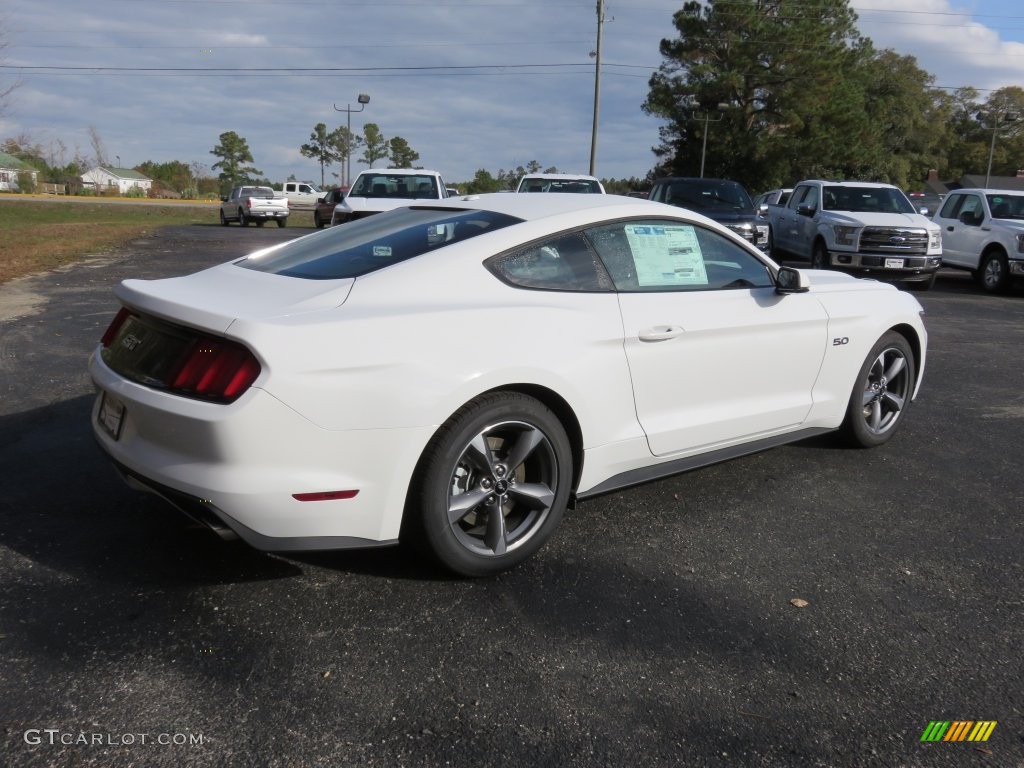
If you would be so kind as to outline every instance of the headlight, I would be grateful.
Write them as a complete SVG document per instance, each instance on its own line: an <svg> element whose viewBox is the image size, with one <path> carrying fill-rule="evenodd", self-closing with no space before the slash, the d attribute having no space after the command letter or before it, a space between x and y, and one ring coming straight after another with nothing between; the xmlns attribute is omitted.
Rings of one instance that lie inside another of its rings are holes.
<svg viewBox="0 0 1024 768"><path fill-rule="evenodd" d="M767 244L768 239L769 227L768 225L756 225L757 235L756 241L758 245Z"/></svg>
<svg viewBox="0 0 1024 768"><path fill-rule="evenodd" d="M835 243L838 245L848 247L856 247L857 239L859 228L852 226L834 225Z"/></svg>
<svg viewBox="0 0 1024 768"><path fill-rule="evenodd" d="M1020 234L1016 236L1017 242L1017 251L1024 254L1024 234Z"/></svg>
<svg viewBox="0 0 1024 768"><path fill-rule="evenodd" d="M941 248L941 230L934 230L929 233L929 250L932 250Z"/></svg>

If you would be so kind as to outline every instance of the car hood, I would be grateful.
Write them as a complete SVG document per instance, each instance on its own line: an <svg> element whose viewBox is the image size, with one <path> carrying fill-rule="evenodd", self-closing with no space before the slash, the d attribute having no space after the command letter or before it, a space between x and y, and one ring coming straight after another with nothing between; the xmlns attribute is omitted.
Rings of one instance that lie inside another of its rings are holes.
<svg viewBox="0 0 1024 768"><path fill-rule="evenodd" d="M839 211L826 211L830 223L859 227L863 226L886 227L915 227L929 229L933 229L937 227L929 218L920 214L889 213L877 212L859 212L855 214Z"/></svg>
<svg viewBox="0 0 1024 768"><path fill-rule="evenodd" d="M748 212L738 212L719 209L691 208L690 209L720 223L726 224L733 223L753 222L758 218L756 213L752 211Z"/></svg>
<svg viewBox="0 0 1024 768"><path fill-rule="evenodd" d="M357 213L364 212L382 212L405 206L417 204L429 203L432 198L381 198L347 197L335 207L336 211Z"/></svg>
<svg viewBox="0 0 1024 768"><path fill-rule="evenodd" d="M126 305L155 316L222 334L236 321L269 321L335 308L345 303L355 279L317 280L282 276L241 267L234 263L228 263L186 276L159 280L125 280L115 288L116 295Z"/></svg>

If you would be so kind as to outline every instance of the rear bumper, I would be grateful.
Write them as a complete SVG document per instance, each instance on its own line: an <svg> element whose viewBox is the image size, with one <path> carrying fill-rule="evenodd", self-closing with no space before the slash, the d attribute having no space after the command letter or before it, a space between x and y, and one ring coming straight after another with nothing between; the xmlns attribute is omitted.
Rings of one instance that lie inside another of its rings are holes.
<svg viewBox="0 0 1024 768"><path fill-rule="evenodd" d="M94 354L88 368L98 391L91 422L94 437L132 486L156 493L199 522L226 537L238 536L256 548L274 551L316 550L390 545L398 538L409 482L423 446L433 432L430 428L363 430L324 430L263 390L253 387L234 403L222 405L192 400L127 381L112 371ZM124 405L123 420L115 438L98 422L102 398L114 397ZM357 490L353 497L302 501L295 494Z"/></svg>

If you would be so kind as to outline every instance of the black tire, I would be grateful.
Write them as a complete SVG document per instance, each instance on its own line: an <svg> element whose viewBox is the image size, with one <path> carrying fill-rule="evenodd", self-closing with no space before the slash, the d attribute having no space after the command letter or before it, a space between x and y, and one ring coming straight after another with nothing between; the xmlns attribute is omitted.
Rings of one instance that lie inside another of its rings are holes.
<svg viewBox="0 0 1024 768"><path fill-rule="evenodd" d="M916 379L915 364L912 350L905 337L895 332L886 332L873 347L859 371L849 402L842 431L848 443L856 447L870 448L882 445L893 436L911 400Z"/></svg>
<svg viewBox="0 0 1024 768"><path fill-rule="evenodd" d="M316 228L320 229L324 227L324 222L319 218L319 213L315 211L313 219L314 219L314 224Z"/></svg>
<svg viewBox="0 0 1024 768"><path fill-rule="evenodd" d="M566 432L556 415L538 400L516 392L495 392L478 397L458 410L436 433L423 454L410 492L403 538L428 553L438 564L457 574L474 577L489 576L510 569L535 553L558 527L567 503L573 476L572 453Z"/></svg>
<svg viewBox="0 0 1024 768"><path fill-rule="evenodd" d="M258 228L262 228L265 224L265 220L258 220L257 222L256 220L256 225Z"/></svg>
<svg viewBox="0 0 1024 768"><path fill-rule="evenodd" d="M228 221L225 216L223 210L221 209L219 213L220 223L223 226L228 226Z"/></svg>
<svg viewBox="0 0 1024 768"><path fill-rule="evenodd" d="M240 208L238 211L239 217L239 222L240 226L245 227L249 226L249 220L246 216L244 210Z"/></svg>
<svg viewBox="0 0 1024 768"><path fill-rule="evenodd" d="M1000 293L1006 290L1009 283L1009 264L1005 253L998 249L994 249L983 254L978 269L975 274L980 286L988 293Z"/></svg>
<svg viewBox="0 0 1024 768"><path fill-rule="evenodd" d="M917 292L922 292L930 290L935 284L937 277L937 273L932 273L926 280L909 281L904 284L907 289Z"/></svg>
<svg viewBox="0 0 1024 768"><path fill-rule="evenodd" d="M286 226L287 220L283 218L279 219L277 219L277 224L279 228L283 228Z"/></svg>
<svg viewBox="0 0 1024 768"><path fill-rule="evenodd" d="M830 269L827 247L823 241L818 240L813 244L811 259L811 267L814 269Z"/></svg>

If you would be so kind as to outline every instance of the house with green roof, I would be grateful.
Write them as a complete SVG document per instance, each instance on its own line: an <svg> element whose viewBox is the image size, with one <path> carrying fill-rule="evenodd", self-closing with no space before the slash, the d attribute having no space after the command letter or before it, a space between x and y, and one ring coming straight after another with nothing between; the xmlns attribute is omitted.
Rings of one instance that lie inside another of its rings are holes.
<svg viewBox="0 0 1024 768"><path fill-rule="evenodd" d="M141 188L147 196L152 186L152 180L135 170L102 166L98 166L82 174L81 178L84 186L95 189L98 193L115 191L119 194L125 194L133 188Z"/></svg>
<svg viewBox="0 0 1024 768"><path fill-rule="evenodd" d="M6 153L0 152L0 191L6 191L10 192L19 191L19 174L24 173L30 173L34 184L38 181L38 172L26 163L11 155Z"/></svg>

